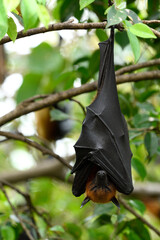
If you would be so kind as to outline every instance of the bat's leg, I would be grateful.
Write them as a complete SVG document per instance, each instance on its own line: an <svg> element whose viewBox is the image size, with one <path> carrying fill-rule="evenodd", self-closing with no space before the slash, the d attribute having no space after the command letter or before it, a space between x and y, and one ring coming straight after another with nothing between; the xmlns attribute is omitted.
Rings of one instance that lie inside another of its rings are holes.
<svg viewBox="0 0 160 240"><path fill-rule="evenodd" d="M120 205L117 199L115 198L117 197L113 197L111 200L120 210Z"/></svg>
<svg viewBox="0 0 160 240"><path fill-rule="evenodd" d="M90 199L89 197L86 197L83 201L80 208L81 208L87 203L91 200Z"/></svg>

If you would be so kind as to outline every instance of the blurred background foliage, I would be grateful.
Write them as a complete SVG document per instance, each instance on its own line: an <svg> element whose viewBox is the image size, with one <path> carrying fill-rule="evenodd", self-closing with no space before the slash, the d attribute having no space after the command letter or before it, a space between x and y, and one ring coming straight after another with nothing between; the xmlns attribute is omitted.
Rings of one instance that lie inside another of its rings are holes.
<svg viewBox="0 0 160 240"><path fill-rule="evenodd" d="M48 94L63 91L98 79L99 57L98 42L106 40L109 34L109 30L98 30L60 31L42 34L24 39L18 40L14 43L6 43L2 50L5 56L4 71L1 75L0 106L0 114L2 115L11 110L19 103L37 94ZM49 220L50 227L42 217L35 214L35 219L42 239L81 239L88 240L92 239L99 240L107 239L138 240L158 240L159 238L141 222L122 207L119 213L112 203L102 205L90 203L80 210L80 206L83 196L77 199L72 195L71 186L68 180L68 170L66 170L66 181L48 177L33 179L17 185L21 190L29 192L34 206ZM132 168L134 183L141 182L149 182L160 182L160 136L160 109L159 80L148 80L134 83L126 83L118 86L119 99L122 111L127 121L130 135L130 145L133 153ZM22 19L26 30L40 25L40 23L46 26L51 21L62 22L74 17L76 21L84 22L101 21L106 19L104 13L109 3L105 0L96 0L85 8L80 11L79 1L65 0L53 1L37 0L40 9L32 13L34 20L28 22L27 26L26 20L31 12L26 9L32 9L32 1L19 1L11 16L16 23L18 30L22 29ZM67 100L51 109L51 116L53 121L64 121L68 120L69 128L67 128L65 138L51 142L45 140L57 153L64 157L71 156L74 152L73 146L79 136L84 114L78 103ZM41 153L23 143L15 141L4 141L0 145L0 160L1 172L30 169L36 166L46 159ZM12 211L4 195L0 191L0 239L9 240L23 240L28 239L25 235L18 220ZM115 70L134 63L134 56L126 32L115 32ZM43 140L37 138L37 128L34 112L13 121L1 128L8 131L18 131L31 138L46 144ZM151 1L127 0L127 8L132 10L142 19L160 19L159 0ZM154 201L149 209L146 199L142 196L135 198L128 196L127 200L131 207L159 229L160 221L160 207L154 211ZM160 57L160 48L159 39L145 39L139 38L140 44L140 57L138 62L143 62ZM24 198L11 189L7 188L10 199L18 209L22 218L30 220L30 217L25 209L25 202ZM95 91L75 97L85 108L94 99ZM134 71L141 72L148 70L159 70L159 65ZM34 228L27 224L36 240L37 238ZM158 197L155 204L160 205ZM153 25L158 29L158 25ZM26 8L27 4L31 7Z"/></svg>

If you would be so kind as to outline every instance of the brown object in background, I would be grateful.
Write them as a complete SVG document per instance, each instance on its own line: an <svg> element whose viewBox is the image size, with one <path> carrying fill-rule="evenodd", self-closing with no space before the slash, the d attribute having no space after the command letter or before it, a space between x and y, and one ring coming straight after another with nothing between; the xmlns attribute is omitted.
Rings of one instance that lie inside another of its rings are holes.
<svg viewBox="0 0 160 240"><path fill-rule="evenodd" d="M4 46L2 45L0 45L0 84L2 84L5 78L6 74L5 59L5 55Z"/></svg>
<svg viewBox="0 0 160 240"><path fill-rule="evenodd" d="M148 198L150 197L146 198L142 200L145 205L147 210L153 215L159 219L160 219L160 200L157 198Z"/></svg>
<svg viewBox="0 0 160 240"><path fill-rule="evenodd" d="M60 120L52 120L51 122L50 111L51 109L48 107L35 112L35 115L36 119L36 123L38 135L42 138L49 141L55 141L59 139L61 139L71 130L72 126L71 121L70 119ZM68 112L67 106L62 107L62 108L57 105L55 105L54 108L66 113Z"/></svg>

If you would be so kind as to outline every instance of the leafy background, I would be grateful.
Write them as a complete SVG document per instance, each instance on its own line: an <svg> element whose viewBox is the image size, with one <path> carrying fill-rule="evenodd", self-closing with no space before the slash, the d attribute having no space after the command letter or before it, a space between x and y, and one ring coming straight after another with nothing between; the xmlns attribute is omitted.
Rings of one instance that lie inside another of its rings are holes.
<svg viewBox="0 0 160 240"><path fill-rule="evenodd" d="M18 40L13 44L8 44L4 46L6 56L5 71L6 78L4 78L0 95L2 108L8 108L8 103L13 107L24 100L37 94L48 94L52 92L66 90L98 79L99 57L98 42L106 40L109 34L108 30L97 29L92 31L71 31L67 34L59 32L51 33L45 37L41 35L29 47L25 47L25 41L29 42L31 40ZM124 26L127 31L120 32L116 31L115 38L115 69L117 70L124 66L153 59L159 58L159 41L146 25L142 24L139 19L160 19L159 7L159 0L153 2L149 0L145 6L143 1L115 1L115 5L109 8L107 0L82 0L78 1L66 0L55 1L35 0L18 0L14 1L8 0L4 1L0 0L0 39L7 33L14 42L16 40L18 30L24 27L25 31L31 28L37 27L41 24L47 27L50 22L63 22L73 16L79 21L102 21L107 18L109 26L123 21ZM29 191L33 204L40 210L42 215L49 219L50 225L41 217L35 214L35 219L42 239L96 239L153 240L159 239L154 233L139 220L122 207L119 213L112 203L102 205L90 203L83 208L79 208L84 197L76 198L71 194L71 185L68 179L68 171L66 171L66 182L52 178L40 178L30 180L23 184L18 184L19 188L25 191ZM127 121L130 135L130 145L133 153L132 166L133 179L135 184L141 182L146 183L149 182L160 182L160 150L159 141L160 111L159 80L149 80L141 82L123 84L118 86L119 99L122 111ZM40 163L46 158L23 143L13 141L1 142L0 149L0 163L2 172L7 172L16 169L32 167ZM2 191L0 197L0 239L8 240L25 239L23 231L17 219L13 213ZM66 138L70 142L68 153L65 149L66 142L62 140L61 151L64 155L73 153L72 146L80 134L81 126L84 116L82 109L75 103L66 102L70 107L70 116L52 110L51 115L53 119L70 119L72 127ZM160 223L160 219L158 215L158 209L156 215L151 211L155 207L152 201L152 209L147 206L148 197L140 196L128 196L126 200L133 209L158 228ZM36 128L34 114L30 114L13 121L2 128L11 131L19 131L35 140ZM20 212L22 218L30 220L30 216L24 211L25 203L24 198L8 187L7 191L11 200ZM89 93L76 97L85 107L93 100L95 93ZM137 70L136 73L148 70L159 70L159 65L144 69ZM131 26L129 21L131 13L135 24ZM34 228L28 226L33 235L37 239ZM18 159L20 153L21 162L16 162L14 158ZM56 150L57 143L52 143L52 147ZM10 87L14 85L13 80L18 85L14 88ZM130 9L129 15L126 9ZM160 28L156 24L157 31ZM159 204L159 199L155 202Z"/></svg>

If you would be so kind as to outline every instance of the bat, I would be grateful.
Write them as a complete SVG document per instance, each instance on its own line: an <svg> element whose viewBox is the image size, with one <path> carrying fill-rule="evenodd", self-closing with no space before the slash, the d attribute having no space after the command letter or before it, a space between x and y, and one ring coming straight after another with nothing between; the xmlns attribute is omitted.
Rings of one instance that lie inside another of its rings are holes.
<svg viewBox="0 0 160 240"><path fill-rule="evenodd" d="M124 117L120 109L116 84L114 66L114 27L112 27L110 36L108 40L99 43L100 51L100 65L99 72L97 96L93 102L87 107L87 113L82 125L82 130L79 138L74 146L76 154L76 161L71 173L75 173L75 176L72 188L73 195L77 197L86 192L87 198L83 201L82 206L90 200L103 203L105 202L104 197L106 202L111 201L119 207L119 203L115 197L116 191L126 194L130 194L133 190L131 170L131 163L132 153L130 149L127 125ZM94 196L97 194L98 197Z"/></svg>
<svg viewBox="0 0 160 240"><path fill-rule="evenodd" d="M51 120L50 112L51 108L47 107L47 108L42 109L35 112L35 117L36 121L37 131L38 135L42 138L49 141L55 141L59 139L62 139L71 129L71 122L69 119L61 120ZM66 105L62 106L57 105L59 104L53 104L55 105L51 107L54 109L57 109L63 112L68 114L69 112L69 110Z"/></svg>

